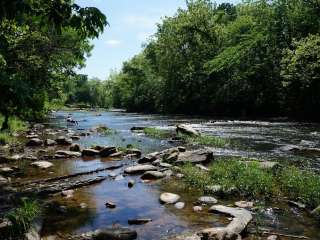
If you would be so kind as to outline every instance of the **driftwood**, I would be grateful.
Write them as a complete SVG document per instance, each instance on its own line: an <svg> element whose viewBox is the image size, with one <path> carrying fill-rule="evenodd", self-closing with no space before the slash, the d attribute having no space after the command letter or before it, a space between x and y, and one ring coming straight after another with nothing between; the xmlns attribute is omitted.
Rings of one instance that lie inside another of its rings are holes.
<svg viewBox="0 0 320 240"><path fill-rule="evenodd" d="M36 180L23 182L18 182L13 184L13 186L21 186L25 185L36 184L52 182L56 181L61 180L72 178L80 176L87 175L100 172L103 171L117 169L122 167L123 165L124 164L119 164L117 165L110 166L103 168L99 168L94 170L82 172L66 175L55 177L43 179Z"/></svg>
<svg viewBox="0 0 320 240"><path fill-rule="evenodd" d="M252 215L251 215L250 211L240 208L227 207L220 205L215 205L210 208L210 212L215 212L225 214L233 217L233 220L225 227L219 227L206 229L202 230L199 234L200 235L202 239L208 239L225 240L234 239L241 240L241 235L240 235L247 226L252 219Z"/></svg>
<svg viewBox="0 0 320 240"><path fill-rule="evenodd" d="M20 192L26 194L31 193L35 193L39 195L48 195L67 190L79 188L85 186L90 185L104 181L107 177L98 176L98 177L82 180L73 180L65 179L65 181L58 181L48 184L33 184L28 186L28 188L20 190L22 191Z"/></svg>

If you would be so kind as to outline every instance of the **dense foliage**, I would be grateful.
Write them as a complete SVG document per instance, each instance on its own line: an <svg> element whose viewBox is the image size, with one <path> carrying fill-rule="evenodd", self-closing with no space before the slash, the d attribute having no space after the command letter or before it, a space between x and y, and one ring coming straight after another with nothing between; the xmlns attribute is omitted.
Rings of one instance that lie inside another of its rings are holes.
<svg viewBox="0 0 320 240"><path fill-rule="evenodd" d="M72 82L78 77L74 70L84 65L85 57L93 47L89 43L89 39L96 37L102 32L107 23L106 18L98 9L91 7L82 8L75 4L73 0L35 0L31 1L11 0L2 0L0 4L0 88L1 92L0 99L0 112L5 118L2 129L8 128L8 119L10 115L15 115L23 118L36 119L43 117L48 105L55 99L63 100L64 86L67 82Z"/></svg>
<svg viewBox="0 0 320 240"><path fill-rule="evenodd" d="M320 57L320 8L319 1L313 0L278 0L268 1L264 0L246 1L235 6L228 3L217 5L208 0L193 0L187 2L187 9L179 9L173 17L166 17L158 26L158 30L150 39L141 53L124 63L121 71L117 74L113 74L110 79L113 85L113 101L116 107L123 107L133 111L147 111L173 113L200 114L240 116L262 116L283 115L320 120L319 111L314 110L320 108L320 84L319 79Z"/></svg>

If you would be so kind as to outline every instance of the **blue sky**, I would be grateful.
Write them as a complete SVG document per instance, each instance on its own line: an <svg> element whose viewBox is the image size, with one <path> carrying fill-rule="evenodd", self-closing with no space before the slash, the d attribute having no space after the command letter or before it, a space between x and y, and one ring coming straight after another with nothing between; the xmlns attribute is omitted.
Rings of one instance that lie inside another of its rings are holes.
<svg viewBox="0 0 320 240"><path fill-rule="evenodd" d="M93 6L98 8L107 16L110 26L107 27L104 32L99 38L92 41L95 46L90 56L87 60L86 65L80 72L86 74L90 77L97 77L103 80L106 79L112 69L120 69L123 61L127 60L142 50L141 46L156 30L156 23L160 22L162 17L167 16L172 16L178 8L185 8L185 0L75 0L81 6ZM238 0L222 1L216 2L235 2Z"/></svg>

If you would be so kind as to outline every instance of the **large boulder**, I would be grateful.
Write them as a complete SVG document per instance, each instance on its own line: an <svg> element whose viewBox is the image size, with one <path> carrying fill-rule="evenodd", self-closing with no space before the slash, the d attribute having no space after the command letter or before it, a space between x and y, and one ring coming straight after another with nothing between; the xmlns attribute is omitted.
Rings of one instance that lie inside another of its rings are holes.
<svg viewBox="0 0 320 240"><path fill-rule="evenodd" d="M149 171L153 171L157 170L157 167L156 167L152 165L145 165L137 164L139 165L132 166L125 169L124 172L128 174L136 174L143 173Z"/></svg>
<svg viewBox="0 0 320 240"><path fill-rule="evenodd" d="M43 140L42 140L38 138L33 138L29 139L29 140L26 144L26 146L41 146L43 144Z"/></svg>
<svg viewBox="0 0 320 240"><path fill-rule="evenodd" d="M195 129L188 125L184 124L179 124L178 126L177 124L176 131L177 133L181 132L180 133L192 136L196 136L200 135L198 131L195 130Z"/></svg>
<svg viewBox="0 0 320 240"><path fill-rule="evenodd" d="M176 161L176 163L186 163L201 164L205 164L210 163L213 159L214 161L213 153L212 151L203 149L200 149L200 150L181 152L180 152Z"/></svg>

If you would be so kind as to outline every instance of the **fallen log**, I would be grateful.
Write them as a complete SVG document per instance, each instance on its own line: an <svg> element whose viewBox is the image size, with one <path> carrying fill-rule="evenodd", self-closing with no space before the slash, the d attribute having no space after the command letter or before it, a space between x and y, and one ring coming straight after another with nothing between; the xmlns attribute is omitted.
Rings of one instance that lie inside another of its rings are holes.
<svg viewBox="0 0 320 240"><path fill-rule="evenodd" d="M240 235L244 230L252 219L252 215L251 215L250 211L246 210L247 209L228 207L220 205L215 205L210 208L209 211L219 213L225 214L234 218L232 220L226 227L221 227L211 228L205 229L198 233L201 237L201 239L214 239L218 240L241 239L241 235Z"/></svg>
<svg viewBox="0 0 320 240"><path fill-rule="evenodd" d="M99 168L94 170L82 172L66 175L55 177L43 179L35 180L30 181L13 183L12 185L16 187L26 185L44 183L51 182L61 180L72 178L80 176L87 175L100 172L103 171L117 169L122 167L124 165L122 164L118 164L120 165L115 165L103 168Z"/></svg>

